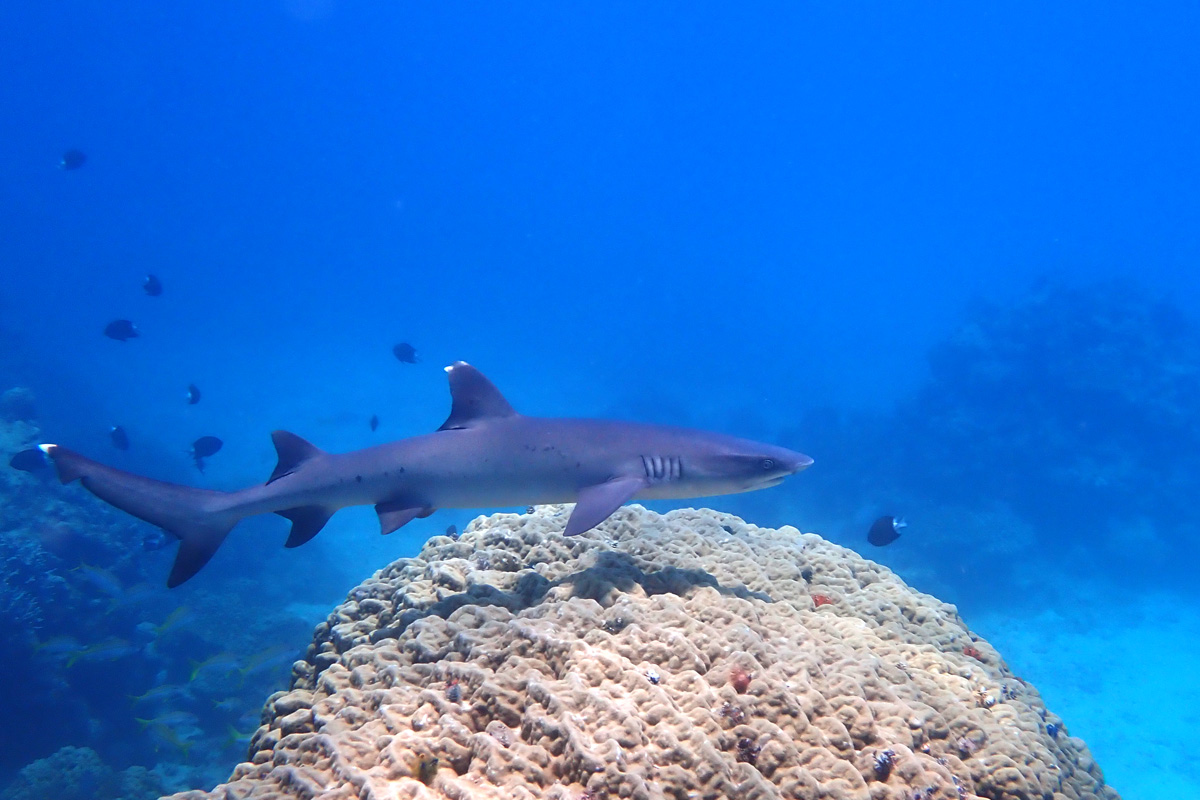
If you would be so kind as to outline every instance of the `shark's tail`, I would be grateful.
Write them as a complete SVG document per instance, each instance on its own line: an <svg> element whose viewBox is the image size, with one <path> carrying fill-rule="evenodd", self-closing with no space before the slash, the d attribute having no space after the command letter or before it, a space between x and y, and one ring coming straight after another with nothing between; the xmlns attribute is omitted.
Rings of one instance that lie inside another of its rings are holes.
<svg viewBox="0 0 1200 800"><path fill-rule="evenodd" d="M180 544L167 584L169 588L174 588L192 577L208 562L239 519L235 514L220 510L228 493L189 487L150 479L104 465L58 445L44 443L41 448L54 464L60 481L65 484L77 480L90 492L111 505L159 527L180 539Z"/></svg>

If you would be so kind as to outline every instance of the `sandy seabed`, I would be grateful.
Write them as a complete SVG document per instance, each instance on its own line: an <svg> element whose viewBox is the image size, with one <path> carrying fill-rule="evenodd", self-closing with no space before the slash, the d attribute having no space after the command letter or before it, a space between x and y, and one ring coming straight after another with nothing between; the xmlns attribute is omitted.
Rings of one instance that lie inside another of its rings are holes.
<svg viewBox="0 0 1200 800"><path fill-rule="evenodd" d="M1130 800L1195 797L1200 783L1200 765L1191 743L1195 730L1190 719L1200 704L1200 613L1195 600L1167 593L1091 593L1082 590L1069 616L1049 610L1029 619L991 613L976 621L979 628L1004 654L1016 672L1038 686L1045 701L1071 723L1071 730L1085 736L1096 759L1104 765L1106 778Z"/></svg>

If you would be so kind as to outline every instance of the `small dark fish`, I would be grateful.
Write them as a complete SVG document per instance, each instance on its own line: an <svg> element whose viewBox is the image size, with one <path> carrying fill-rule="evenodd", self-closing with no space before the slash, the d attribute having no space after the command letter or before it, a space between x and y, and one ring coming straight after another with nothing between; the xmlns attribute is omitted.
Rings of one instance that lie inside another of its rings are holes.
<svg viewBox="0 0 1200 800"><path fill-rule="evenodd" d="M223 442L219 438L212 436L204 436L193 442L191 450L189 452L195 461L197 467L202 473L204 470L204 464L203 459L211 456L218 452L223 446Z"/></svg>
<svg viewBox="0 0 1200 800"><path fill-rule="evenodd" d="M86 154L77 149L72 149L65 152L62 156L59 163L60 169L67 170L76 170L83 166L87 159Z"/></svg>
<svg viewBox="0 0 1200 800"><path fill-rule="evenodd" d="M130 446L130 441L127 433L123 427L117 425L110 428L110 438L113 446L122 451L128 450Z"/></svg>
<svg viewBox="0 0 1200 800"><path fill-rule="evenodd" d="M199 457L208 457L213 455L221 449L223 445L223 441L216 437L212 436L205 436L199 438L193 442L191 451L192 455Z"/></svg>
<svg viewBox="0 0 1200 800"><path fill-rule="evenodd" d="M881 547L885 546L900 538L900 528L907 527L907 523L902 519L891 516L882 516L871 525L867 537L870 544Z"/></svg>
<svg viewBox="0 0 1200 800"><path fill-rule="evenodd" d="M21 471L30 472L35 472L47 467L48 463L42 450L36 447L18 452L11 458L9 463L10 467Z"/></svg>
<svg viewBox="0 0 1200 800"><path fill-rule="evenodd" d="M453 540L457 541L461 537L455 525L451 524L446 528L445 535Z"/></svg>
<svg viewBox="0 0 1200 800"><path fill-rule="evenodd" d="M369 426L371 431L373 432L377 430L379 425L379 419L377 415L372 415L369 421Z"/></svg>
<svg viewBox="0 0 1200 800"><path fill-rule="evenodd" d="M143 550L148 551L156 551L165 548L170 544L172 540L168 535L161 531L156 530L145 534L142 544Z"/></svg>
<svg viewBox="0 0 1200 800"><path fill-rule="evenodd" d="M136 327L130 320L122 319L111 321L104 329L104 335L112 339L124 342L132 338L136 338L140 335Z"/></svg>
<svg viewBox="0 0 1200 800"><path fill-rule="evenodd" d="M145 278L142 285L143 289L147 295L154 297L161 296L163 292L163 286L159 278L152 274L148 274Z"/></svg>
<svg viewBox="0 0 1200 800"><path fill-rule="evenodd" d="M420 359L417 357L415 348L410 343L402 342L393 346L393 353L400 362L412 364L418 363Z"/></svg>
<svg viewBox="0 0 1200 800"><path fill-rule="evenodd" d="M189 384L186 396L189 405L195 405L201 400L201 393L198 387L194 384Z"/></svg>

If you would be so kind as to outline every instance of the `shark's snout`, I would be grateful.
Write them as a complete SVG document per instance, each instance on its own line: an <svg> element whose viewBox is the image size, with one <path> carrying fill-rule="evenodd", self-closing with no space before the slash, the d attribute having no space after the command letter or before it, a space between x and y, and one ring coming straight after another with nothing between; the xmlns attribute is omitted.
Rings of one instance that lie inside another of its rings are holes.
<svg viewBox="0 0 1200 800"><path fill-rule="evenodd" d="M774 463L775 467L774 471L782 477L801 471L814 463L813 459L805 454L779 447L775 447L769 457Z"/></svg>
<svg viewBox="0 0 1200 800"><path fill-rule="evenodd" d="M761 446L766 448L761 451L758 462L761 472L751 476L742 491L749 491L773 487L779 485L788 477L803 470L814 463L812 458L799 452L776 446Z"/></svg>
<svg viewBox="0 0 1200 800"><path fill-rule="evenodd" d="M792 464L792 473L798 472L812 465L815 461L810 457L800 453L794 453L794 458Z"/></svg>

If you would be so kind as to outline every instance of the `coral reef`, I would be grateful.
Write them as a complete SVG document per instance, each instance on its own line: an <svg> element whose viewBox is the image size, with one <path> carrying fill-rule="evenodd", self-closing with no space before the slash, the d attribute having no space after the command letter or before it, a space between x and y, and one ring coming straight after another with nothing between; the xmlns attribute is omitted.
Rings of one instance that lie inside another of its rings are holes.
<svg viewBox="0 0 1200 800"><path fill-rule="evenodd" d="M0 748L0 774L6 778L23 769L34 769L66 744L87 745L103 763L156 765L155 781L174 789L217 781L228 772L229 754L240 752L257 722L262 697L281 686L289 667L308 639L312 624L286 609L286 600L297 594L281 582L217 576L205 586L171 594L162 584L172 542L161 533L71 487L60 486L49 470L30 473L11 468L9 458L40 439L33 398L28 389L14 388L0 393L0 616L8 623L0 629L0 685L15 687L6 709L16 718L38 720Z"/></svg>
<svg viewBox="0 0 1200 800"><path fill-rule="evenodd" d="M34 397L32 391L25 387L13 387L0 394L0 421L9 422L33 422L36 416Z"/></svg>
<svg viewBox="0 0 1200 800"><path fill-rule="evenodd" d="M4 508L0 520L0 614L20 624L7 626L0 634L0 644L7 644L6 638L73 619L77 597L62 573L85 560L116 562L129 546L122 547L121 535L133 529L132 524L106 511L97 512L94 504L80 505L69 500L46 476L22 472L7 466L12 455L37 443L40 431L32 415L32 398L27 390L15 387L0 395L0 498Z"/></svg>
<svg viewBox="0 0 1200 800"><path fill-rule="evenodd" d="M67 582L53 572L59 560L27 532L31 527L39 531L43 524L38 518L45 505L44 497L39 497L37 477L8 467L8 462L15 453L30 447L37 441L39 429L32 420L32 398L26 389L12 388L0 394L0 499L4 511L0 516L0 616L10 622L0 634L0 645L9 646L9 637L40 626L49 610L65 601L68 594Z"/></svg>
<svg viewBox="0 0 1200 800"><path fill-rule="evenodd" d="M141 767L134 767L118 772L105 765L93 750L68 746L45 758L31 763L22 769L15 780L0 794L0 800L140 800L150 800L161 795L163 787L154 773Z"/></svg>
<svg viewBox="0 0 1200 800"><path fill-rule="evenodd" d="M1043 704L1036 690L1012 674L993 648L969 632L953 607L909 588L890 571L810 533L758 528L731 515L686 509L660 516L637 506L625 507L594 532L568 540L561 536L565 508L547 505L524 515L501 514L473 521L458 540L434 536L416 558L398 560L362 584L319 626L305 660L294 664L292 689L270 697L244 762L222 787L174 795L175 800L211 798L506 798L788 798L1117 800L1088 751Z"/></svg>

